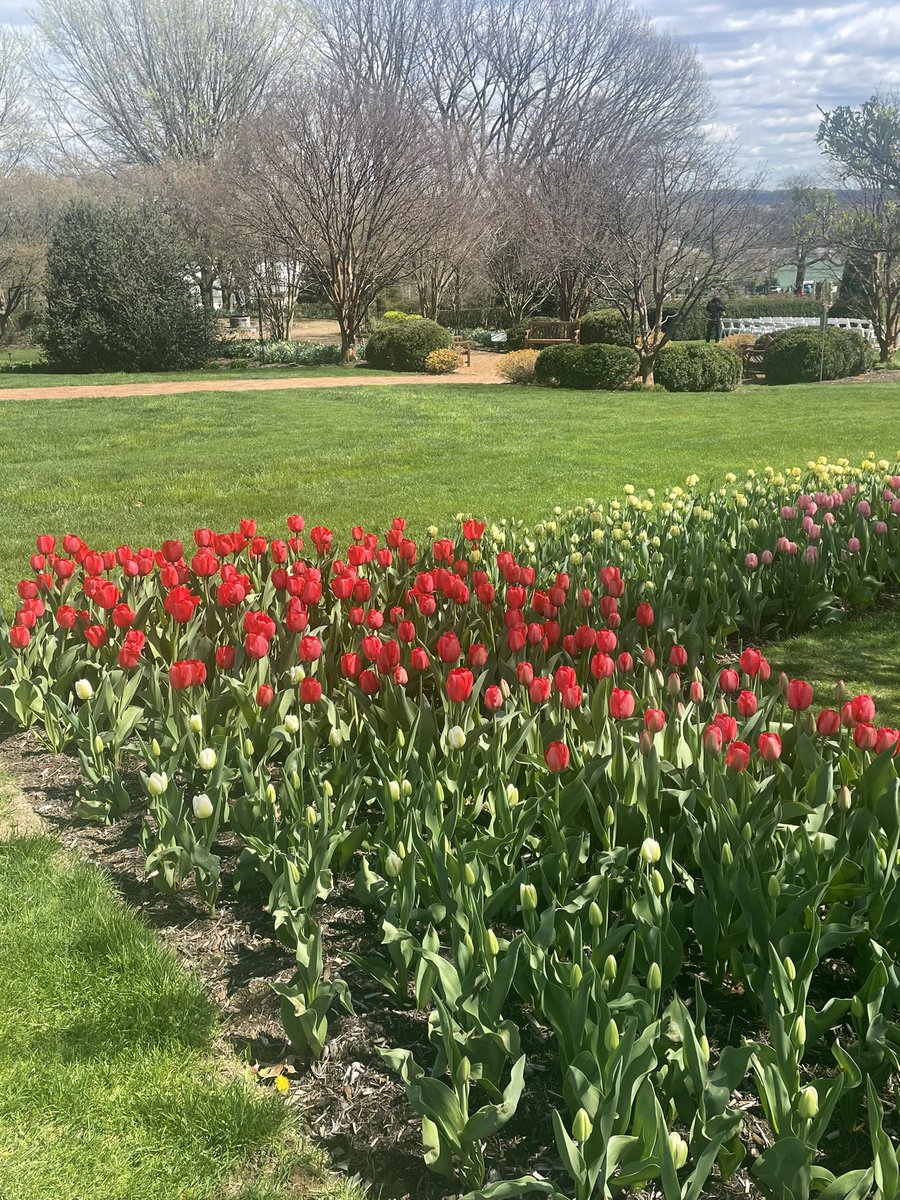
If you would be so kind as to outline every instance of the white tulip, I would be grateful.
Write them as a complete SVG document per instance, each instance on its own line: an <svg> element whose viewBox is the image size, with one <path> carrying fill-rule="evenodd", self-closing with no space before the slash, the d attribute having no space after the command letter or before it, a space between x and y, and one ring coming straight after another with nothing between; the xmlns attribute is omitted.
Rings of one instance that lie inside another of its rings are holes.
<svg viewBox="0 0 900 1200"><path fill-rule="evenodd" d="M217 762L217 756L214 748L206 747L200 751L198 758L198 764L201 770L209 772L215 769Z"/></svg>
<svg viewBox="0 0 900 1200"><path fill-rule="evenodd" d="M168 786L168 779L165 772L153 772L149 777L147 783L147 788L150 795L156 797L162 795L166 790Z"/></svg>
<svg viewBox="0 0 900 1200"><path fill-rule="evenodd" d="M461 727L457 725L450 728L447 735L448 743L453 750L460 750L466 745L466 737L465 733Z"/></svg>
<svg viewBox="0 0 900 1200"><path fill-rule="evenodd" d="M199 819L206 819L213 815L213 805L208 795L204 794L198 794L192 801L194 815Z"/></svg>
<svg viewBox="0 0 900 1200"><path fill-rule="evenodd" d="M195 713L188 718L188 725L190 730L195 733L201 732L203 727L201 714Z"/></svg>
<svg viewBox="0 0 900 1200"><path fill-rule="evenodd" d="M85 701L90 700L94 694L94 690L89 680L83 678L76 681L74 688L76 695L80 700Z"/></svg>
<svg viewBox="0 0 900 1200"><path fill-rule="evenodd" d="M293 735L299 732L300 726L299 718L293 714L287 714L284 719L284 725L287 732Z"/></svg>
<svg viewBox="0 0 900 1200"><path fill-rule="evenodd" d="M661 848L658 842L652 838L646 838L643 842L640 849L640 855L643 861L648 864L657 863L661 857Z"/></svg>

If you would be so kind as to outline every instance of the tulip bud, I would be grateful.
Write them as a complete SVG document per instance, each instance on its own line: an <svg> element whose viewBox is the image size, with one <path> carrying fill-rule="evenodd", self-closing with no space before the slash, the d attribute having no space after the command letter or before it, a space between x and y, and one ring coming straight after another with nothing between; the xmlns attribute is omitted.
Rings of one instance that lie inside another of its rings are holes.
<svg viewBox="0 0 900 1200"><path fill-rule="evenodd" d="M396 739L398 747L403 748L405 745L405 736L401 728L396 731Z"/></svg>
<svg viewBox="0 0 900 1200"><path fill-rule="evenodd" d="M588 912L590 925L595 928L602 927L604 920L603 912L595 901L591 901Z"/></svg>
<svg viewBox="0 0 900 1200"><path fill-rule="evenodd" d="M204 794L199 794L193 798L192 804L194 815L199 819L206 819L213 815L213 805L208 795Z"/></svg>
<svg viewBox="0 0 900 1200"><path fill-rule="evenodd" d="M202 731L203 724L201 714L195 713L188 718L188 725L191 732L198 733Z"/></svg>
<svg viewBox="0 0 900 1200"><path fill-rule="evenodd" d="M95 754L99 756L103 754L104 744L101 734L97 734L94 739L93 746Z"/></svg>
<svg viewBox="0 0 900 1200"><path fill-rule="evenodd" d="M514 808L519 802L519 789L512 784L508 784L506 788L506 799L509 806Z"/></svg>
<svg viewBox="0 0 900 1200"><path fill-rule="evenodd" d="M819 1100L817 1090L812 1086L807 1086L801 1090L797 1104L797 1115L804 1120L811 1120L816 1117L819 1111Z"/></svg>
<svg viewBox="0 0 900 1200"><path fill-rule="evenodd" d="M300 882L301 877L301 873L295 861L291 860L288 864L289 872L292 881L296 884Z"/></svg>
<svg viewBox="0 0 900 1200"><path fill-rule="evenodd" d="M523 912L532 912L536 910L538 901L537 889L534 885L524 883L520 885L519 893L520 897L520 906Z"/></svg>
<svg viewBox="0 0 900 1200"><path fill-rule="evenodd" d="M298 733L300 728L300 722L298 717L294 714L287 714L284 719L284 727L289 734L294 735Z"/></svg>
<svg viewBox="0 0 900 1200"><path fill-rule="evenodd" d="M777 876L773 875L769 877L767 885L767 891L769 898L773 900L778 899L781 893L781 886Z"/></svg>
<svg viewBox="0 0 900 1200"><path fill-rule="evenodd" d="M617 960L613 954L609 954L604 963L603 974L604 978L607 982L611 982L615 980L617 972Z"/></svg>
<svg viewBox="0 0 900 1200"><path fill-rule="evenodd" d="M90 681L86 679L80 679L75 682L74 688L76 695L80 700L85 701L89 700L93 697L94 691Z"/></svg>
<svg viewBox="0 0 900 1200"><path fill-rule="evenodd" d="M491 957L496 957L500 949L498 940L492 929L488 929L486 933L486 947Z"/></svg>
<svg viewBox="0 0 900 1200"><path fill-rule="evenodd" d="M784 960L783 965L789 980L792 982L796 979L796 967L791 957L787 956Z"/></svg>
<svg viewBox="0 0 900 1200"><path fill-rule="evenodd" d="M467 931L464 936L463 943L469 955L474 957L475 951L474 943L470 935Z"/></svg>
<svg viewBox="0 0 900 1200"><path fill-rule="evenodd" d="M572 1129L572 1136L573 1140L580 1144L586 1143L591 1137L593 1130L593 1126L588 1114L584 1108L580 1108L574 1119Z"/></svg>
<svg viewBox="0 0 900 1200"><path fill-rule="evenodd" d="M168 784L167 776L165 772L153 772L149 777L147 783L147 788L150 795L154 797L158 797L166 791Z"/></svg>
<svg viewBox="0 0 900 1200"><path fill-rule="evenodd" d="M319 812L313 805L308 805L305 811L305 815L307 823L312 826L318 823L319 817Z"/></svg>
<svg viewBox="0 0 900 1200"><path fill-rule="evenodd" d="M835 693L837 702L839 706L841 705L849 698L850 694L843 680L841 678L836 685Z"/></svg>
<svg viewBox="0 0 900 1200"><path fill-rule="evenodd" d="M882 870L886 870L888 861L886 852L884 848L880 847L877 853L877 860Z"/></svg>
<svg viewBox="0 0 900 1200"><path fill-rule="evenodd" d="M797 1050L802 1050L806 1042L806 1025L804 1016L801 1014L796 1017L790 1035L791 1042Z"/></svg>
<svg viewBox="0 0 900 1200"><path fill-rule="evenodd" d="M658 842L652 838L646 838L642 843L640 850L640 857L645 864L653 864L658 862L661 857L661 848Z"/></svg>
<svg viewBox="0 0 900 1200"><path fill-rule="evenodd" d="M407 849L405 844L402 840L398 840L395 847L396 852L402 860L406 858L407 853Z"/></svg>
<svg viewBox="0 0 900 1200"><path fill-rule="evenodd" d="M653 890L659 898L665 893L666 886L664 878L658 870L655 869L651 874L651 883Z"/></svg>
<svg viewBox="0 0 900 1200"><path fill-rule="evenodd" d="M277 793L274 785L270 783L266 788L266 798L269 804L274 805L277 801Z"/></svg>
<svg viewBox="0 0 900 1200"><path fill-rule="evenodd" d="M332 748L337 748L342 744L343 738L342 733L339 727L332 727L329 734L329 743Z"/></svg>
<svg viewBox="0 0 900 1200"><path fill-rule="evenodd" d="M245 757L252 757L254 753L254 742L248 738L243 742L243 749Z"/></svg>
<svg viewBox="0 0 900 1200"><path fill-rule="evenodd" d="M836 806L840 811L849 812L852 805L852 794L850 788L846 785L842 785L838 790L835 801Z"/></svg>
<svg viewBox="0 0 900 1200"><path fill-rule="evenodd" d="M444 798L444 790L442 785L438 779L435 784L435 798L438 804L443 804Z"/></svg>
<svg viewBox="0 0 900 1200"><path fill-rule="evenodd" d="M742 838L745 843L751 843L753 835L752 828L748 821L743 827L741 832Z"/></svg>
<svg viewBox="0 0 900 1200"><path fill-rule="evenodd" d="M706 1035L702 1034L698 1040L700 1051L705 1063L709 1064L710 1058L710 1048L708 1039Z"/></svg>
<svg viewBox="0 0 900 1200"><path fill-rule="evenodd" d="M730 843L727 839L722 842L721 855L723 865L727 868L733 864L734 858Z"/></svg>
<svg viewBox="0 0 900 1200"><path fill-rule="evenodd" d="M294 790L300 790L301 782L299 774L296 770L292 770L287 778Z"/></svg>
<svg viewBox="0 0 900 1200"><path fill-rule="evenodd" d="M607 829L611 829L615 823L616 817L615 813L612 807L608 806L605 811L604 818L604 822Z"/></svg>
<svg viewBox="0 0 900 1200"><path fill-rule="evenodd" d="M660 990L662 985L661 969L658 963L652 962L649 968L647 978L647 986L651 991L656 992Z"/></svg>
<svg viewBox="0 0 900 1200"><path fill-rule="evenodd" d="M403 780L400 785L401 794L405 797L411 796L412 792L412 785L409 780Z"/></svg>
<svg viewBox="0 0 900 1200"><path fill-rule="evenodd" d="M457 1066L455 1074L456 1083L461 1087L465 1087L468 1083L471 1075L471 1064L468 1056L463 1056Z"/></svg>
<svg viewBox="0 0 900 1200"><path fill-rule="evenodd" d="M570 983L573 990L577 989L583 980L583 971L579 963L573 963L572 965L570 977Z"/></svg>
<svg viewBox="0 0 900 1200"><path fill-rule="evenodd" d="M666 681L666 689L669 695L673 697L679 695L681 688L681 680L677 673L670 673Z"/></svg>
<svg viewBox="0 0 900 1200"><path fill-rule="evenodd" d="M157 739L153 738L151 742L151 754L153 758L158 759L161 754L161 748Z"/></svg>
<svg viewBox="0 0 900 1200"><path fill-rule="evenodd" d="M653 737L646 729L641 732L639 739L639 750L642 756L647 756L651 751L653 747Z"/></svg>
<svg viewBox="0 0 900 1200"><path fill-rule="evenodd" d="M604 1044L607 1051L612 1052L618 1048L620 1040L619 1030L614 1019L610 1018L604 1034Z"/></svg>
<svg viewBox="0 0 900 1200"><path fill-rule="evenodd" d="M198 758L198 764L201 770L209 772L215 769L217 762L217 756L214 748L206 747L200 751Z"/></svg>
<svg viewBox="0 0 900 1200"><path fill-rule="evenodd" d="M466 737L465 733L461 727L457 725L450 728L447 734L447 741L452 750L460 750L466 745Z"/></svg>
<svg viewBox="0 0 900 1200"><path fill-rule="evenodd" d="M688 1144L677 1132L673 1131L668 1136L668 1143L672 1157L676 1170L680 1170L684 1166L687 1161L689 1149Z"/></svg>
<svg viewBox="0 0 900 1200"><path fill-rule="evenodd" d="M388 784L388 792L390 800L395 803L399 801L400 797L400 787L399 782L395 780L391 780Z"/></svg>
<svg viewBox="0 0 900 1200"><path fill-rule="evenodd" d="M470 863L466 862L464 869L464 878L466 885L470 887L475 884L477 877L475 871Z"/></svg>
<svg viewBox="0 0 900 1200"><path fill-rule="evenodd" d="M391 850L387 855L385 861L385 873L388 878L394 878L398 876L402 867L402 862L398 855Z"/></svg>

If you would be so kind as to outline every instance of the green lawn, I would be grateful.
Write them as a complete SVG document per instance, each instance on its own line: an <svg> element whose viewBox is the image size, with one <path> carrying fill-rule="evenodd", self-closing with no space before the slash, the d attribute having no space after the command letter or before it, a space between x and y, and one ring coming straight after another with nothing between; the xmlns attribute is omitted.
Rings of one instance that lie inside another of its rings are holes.
<svg viewBox="0 0 900 1200"><path fill-rule="evenodd" d="M432 521L445 526L459 512L538 519L554 507L608 496L630 482L640 489L682 482L691 471L716 482L729 470L801 464L818 453L859 459L869 450L891 458L900 446L900 387L888 386L757 388L734 394L678 395L557 391L531 388L441 385L196 394L150 398L13 401L0 404L0 559L4 597L9 598L15 573L25 569L38 532L77 532L98 546L157 544L166 536L188 534L198 525L230 529L241 516L256 516L268 532L283 530L283 516L295 510L344 534L355 521L383 527L392 515L404 514L419 533Z"/></svg>
<svg viewBox="0 0 900 1200"><path fill-rule="evenodd" d="M876 724L900 727L900 605L891 609L805 634L766 651L775 669L783 670L793 677L807 678L815 684L817 705L836 706L835 689L839 680L843 680L851 695L866 691L875 698L877 706Z"/></svg>
<svg viewBox="0 0 900 1200"><path fill-rule="evenodd" d="M316 1156L301 1144L291 1110L274 1094L244 1081L211 1052L217 1019L197 980L180 967L139 918L116 901L111 885L95 867L74 864L53 839L39 837L0 842L0 944L3 950L0 978L0 1195L5 1200L207 1200L272 1200L314 1196L336 1200L361 1200L355 1188L326 1179Z"/></svg>
<svg viewBox="0 0 900 1200"><path fill-rule="evenodd" d="M173 382L187 380L253 379L262 378L327 378L345 374L360 375L382 375L395 373L377 370L361 364L310 367L298 366L284 366L208 369L185 372L121 372L86 374L64 374L32 371L24 373L0 371L0 390L37 387L46 388L69 386L102 386L120 384L148 384ZM3 362L9 351L0 351L0 366ZM14 358L13 361L36 361L36 358ZM38 355L37 351L23 351L15 353Z"/></svg>

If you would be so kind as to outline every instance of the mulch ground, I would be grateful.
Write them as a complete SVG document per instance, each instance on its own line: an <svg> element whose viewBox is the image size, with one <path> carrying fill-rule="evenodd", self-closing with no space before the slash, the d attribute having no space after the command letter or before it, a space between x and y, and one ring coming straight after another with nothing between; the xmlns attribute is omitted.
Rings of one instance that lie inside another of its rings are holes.
<svg viewBox="0 0 900 1200"><path fill-rule="evenodd" d="M143 855L138 841L143 815L139 809L114 825L100 826L78 819L73 806L78 761L50 753L34 733L0 735L0 765L16 782L30 807L65 846L106 871L125 900L138 911L185 965L200 976L221 1017L224 1042L268 1080L279 1071L290 1078L289 1098L313 1140L327 1153L333 1167L365 1182L374 1200L449 1200L460 1195L459 1185L434 1177L421 1158L420 1121L407 1104L401 1083L382 1063L376 1047L407 1046L426 1067L432 1060L424 1014L397 1007L367 975L344 958L344 951L376 954L380 937L373 916L355 902L351 880L340 880L331 897L316 912L322 926L328 971L339 971L351 989L355 1016L334 1009L329 1017L329 1040L322 1061L311 1064L297 1062L286 1045L271 984L291 976L293 957L271 934L264 896L234 892L227 868L218 910L211 916L187 886L176 898L164 897L143 879ZM506 1179L533 1173L552 1179L566 1195L567 1179L559 1171L551 1123L552 1108L565 1109L550 1031L537 1023L530 1012L512 1009L509 1014L519 1026L528 1063L526 1090L514 1119L487 1146L488 1173ZM759 1035L750 1024L745 1000L737 991L712 995L707 987L710 1043ZM746 1118L744 1140L752 1157L770 1145L769 1133L754 1095L735 1096ZM761 1196L744 1168L726 1184L712 1177L702 1195L712 1200ZM679 993L692 998L694 982L686 977ZM662 1193L650 1188L641 1194L644 1200L658 1200Z"/></svg>

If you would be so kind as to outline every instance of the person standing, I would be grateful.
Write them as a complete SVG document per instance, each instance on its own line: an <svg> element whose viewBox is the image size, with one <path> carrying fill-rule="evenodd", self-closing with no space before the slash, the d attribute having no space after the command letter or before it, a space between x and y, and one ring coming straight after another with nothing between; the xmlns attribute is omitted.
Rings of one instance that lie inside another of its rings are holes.
<svg viewBox="0 0 900 1200"><path fill-rule="evenodd" d="M718 342L721 336L722 320L725 314L725 305L720 292L716 289L706 306L707 321L706 330L706 342Z"/></svg>

